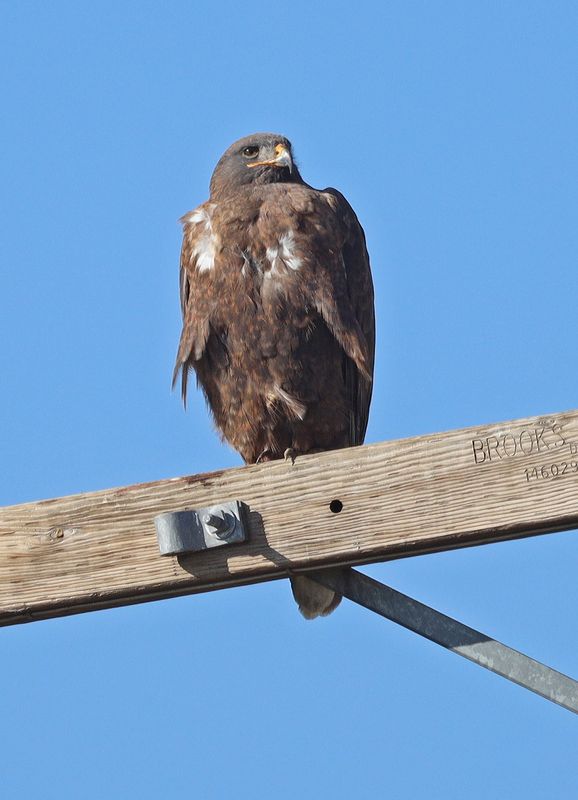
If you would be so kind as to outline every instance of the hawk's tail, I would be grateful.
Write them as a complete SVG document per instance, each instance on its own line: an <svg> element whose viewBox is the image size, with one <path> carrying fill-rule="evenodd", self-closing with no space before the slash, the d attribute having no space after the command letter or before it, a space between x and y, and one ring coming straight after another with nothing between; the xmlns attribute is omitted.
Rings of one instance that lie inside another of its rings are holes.
<svg viewBox="0 0 578 800"><path fill-rule="evenodd" d="M337 594L331 590L302 575L290 577L293 595L303 616L307 619L313 619L319 616L327 616L338 606L341 600L341 595Z"/></svg>

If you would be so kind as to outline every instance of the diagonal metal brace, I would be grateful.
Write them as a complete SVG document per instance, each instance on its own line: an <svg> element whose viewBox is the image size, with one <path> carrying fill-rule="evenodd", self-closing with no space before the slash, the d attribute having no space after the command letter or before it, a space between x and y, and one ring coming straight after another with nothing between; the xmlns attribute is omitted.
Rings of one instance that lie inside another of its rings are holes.
<svg viewBox="0 0 578 800"><path fill-rule="evenodd" d="M578 681L571 678L425 605L351 568L342 569L336 568L307 573L307 577L365 607L515 683L573 712L578 714Z"/></svg>

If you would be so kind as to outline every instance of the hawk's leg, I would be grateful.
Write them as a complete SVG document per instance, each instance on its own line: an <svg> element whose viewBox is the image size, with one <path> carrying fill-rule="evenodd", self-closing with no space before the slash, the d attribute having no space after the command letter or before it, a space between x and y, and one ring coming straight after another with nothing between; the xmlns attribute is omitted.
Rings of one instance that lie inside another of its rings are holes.
<svg viewBox="0 0 578 800"><path fill-rule="evenodd" d="M274 460L273 455L269 447L265 447L256 459L255 463L261 463L268 462Z"/></svg>
<svg viewBox="0 0 578 800"><path fill-rule="evenodd" d="M294 464L297 456L300 452L295 449L289 446L284 452L284 457L285 461L291 460L291 463Z"/></svg>
<svg viewBox="0 0 578 800"><path fill-rule="evenodd" d="M298 455L307 455L320 453L327 451L322 448L313 448L305 450L300 450L293 447L288 447L284 452L284 457L285 461L291 460L293 465Z"/></svg>

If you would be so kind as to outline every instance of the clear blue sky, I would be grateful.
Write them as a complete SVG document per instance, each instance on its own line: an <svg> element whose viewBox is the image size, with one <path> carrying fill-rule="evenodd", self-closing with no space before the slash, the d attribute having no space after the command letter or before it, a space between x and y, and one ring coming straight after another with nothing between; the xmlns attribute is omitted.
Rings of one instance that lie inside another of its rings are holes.
<svg viewBox="0 0 578 800"><path fill-rule="evenodd" d="M2 424L0 504L8 504L238 465L240 458L217 440L200 396L193 394L187 415L169 386L180 323L177 294L180 215L206 198L209 175L219 155L235 138L257 130L277 130L292 139L305 178L315 186L335 185L347 195L366 229L377 291L378 359L369 442L577 407L578 101L578 8L575 2L416 2L200 2L0 1L1 136L0 181L0 419ZM3 799L184 798L377 798L575 798L578 791L578 737L574 716L346 602L328 619L308 624L298 616L284 581L0 630L0 771ZM574 532L373 566L370 574L569 674L578 675L577 583L578 539Z"/></svg>

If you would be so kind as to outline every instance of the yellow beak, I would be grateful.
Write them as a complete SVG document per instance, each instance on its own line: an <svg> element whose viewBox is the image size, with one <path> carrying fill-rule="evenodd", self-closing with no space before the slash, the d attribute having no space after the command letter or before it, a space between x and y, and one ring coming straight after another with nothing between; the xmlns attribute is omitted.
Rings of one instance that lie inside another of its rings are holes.
<svg viewBox="0 0 578 800"><path fill-rule="evenodd" d="M259 166L264 166L287 167L292 168L292 159L290 154L285 145L279 143L275 147L275 158L257 162L248 163L247 166L253 168Z"/></svg>

